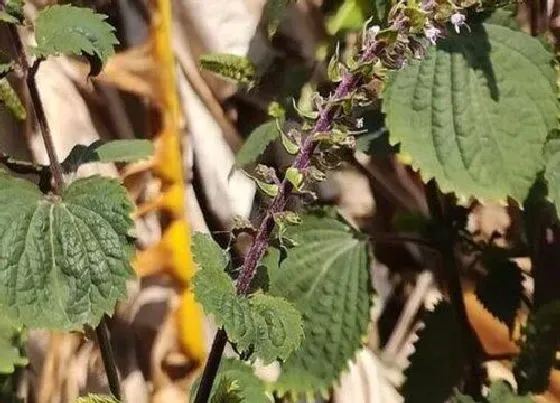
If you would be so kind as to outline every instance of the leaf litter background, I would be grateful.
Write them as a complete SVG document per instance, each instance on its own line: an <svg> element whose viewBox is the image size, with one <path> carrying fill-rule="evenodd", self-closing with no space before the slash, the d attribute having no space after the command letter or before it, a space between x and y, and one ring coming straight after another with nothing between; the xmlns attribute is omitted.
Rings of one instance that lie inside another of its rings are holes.
<svg viewBox="0 0 560 403"><path fill-rule="evenodd" d="M225 246L233 215L254 216L255 186L240 173L228 178L237 151L250 131L266 120L266 107L272 96L307 91L306 82L325 82L325 66L316 61L316 49L320 47L330 31L354 23L351 18L325 16L337 6L321 0L301 0L289 7L272 44L266 40L266 30L259 26L264 0L182 0L173 2L173 47L177 61L177 85L181 101L184 190L188 220L193 231L212 232ZM65 157L75 143L89 144L99 139L152 138L158 127L146 126L146 113L158 117L158 109L148 106L155 93L154 78L159 71L145 44L148 37L147 5L139 0L77 2L109 15L121 39L121 46L97 81L87 82L88 65L62 56L44 62L38 77L39 87L60 157ZM155 273L128 284L129 300L121 305L109 325L127 402L187 402L185 391L195 378L193 367L179 347L180 331L174 311L181 294L168 274ZM414 245L406 244L407 258L400 258L402 251L392 246L377 247L381 263L373 263L371 272L377 293L367 340L332 392L332 402L401 402L398 390L416 334L407 330L398 344L386 344L382 361L377 353L380 342L387 343L387 329L392 330L407 297L422 285L418 305L430 305L438 297L432 280L413 259L419 253ZM318 188L321 200L335 203L348 218L370 234L385 226L383 219L396 203L409 211L426 214L425 200L417 179L400 162L358 153L355 165L346 165L331 174L327 183ZM22 395L35 402L74 402L79 395L109 392L96 345L79 334L38 331L29 332L26 345L31 371L27 371ZM249 55L268 75L257 93L238 92L235 86L197 68L198 56L208 51ZM35 127L15 121L9 113L0 107L0 147L5 154L46 164L47 157ZM488 353L503 354L518 349L508 338L508 329L484 309L471 290L465 293L468 314ZM98 173L123 177L133 199L138 203L158 197L160 185L141 163L123 166L92 164L80 168L79 175ZM505 233L516 221L499 204L475 207L469 218L469 228L488 240L494 231ZM161 217L149 212L136 220L139 250L154 244L162 237ZM549 0L547 15L542 15L539 23L557 32L558 5ZM560 375L555 371L549 390L538 400L560 402ZM497 361L489 364L490 377L512 379L511 371ZM273 145L263 157L271 163L285 167L287 158ZM278 368L271 366L256 370L263 379L278 378ZM203 326L208 349L216 328L208 318ZM25 6L29 16L51 2L38 0ZM10 49L5 36L0 30L0 50ZM519 20L527 24L527 11L522 9ZM518 263L527 271L526 258Z"/></svg>

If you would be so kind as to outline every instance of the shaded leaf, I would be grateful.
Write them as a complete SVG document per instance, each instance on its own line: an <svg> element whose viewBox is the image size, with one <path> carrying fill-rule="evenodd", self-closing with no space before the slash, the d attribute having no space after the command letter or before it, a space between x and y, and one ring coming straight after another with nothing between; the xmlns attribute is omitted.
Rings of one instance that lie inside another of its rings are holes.
<svg viewBox="0 0 560 403"><path fill-rule="evenodd" d="M195 295L197 302L201 303L206 313L214 315L219 326L223 326L231 342L236 344L239 350L247 350L252 347L259 358L266 362L270 362L278 358L286 359L294 349L298 347L303 337L302 320L298 311L284 299L260 294L255 294L247 298L237 295L234 284L224 270L226 262L222 257L219 246L208 236L198 233L193 238L193 252L197 261L202 268L196 272L193 282Z"/></svg>
<svg viewBox="0 0 560 403"><path fill-rule="evenodd" d="M27 364L27 360L23 353L22 328L10 318L3 314L0 317L0 373L5 374L12 373L15 369L16 366L23 366Z"/></svg>
<svg viewBox="0 0 560 403"><path fill-rule="evenodd" d="M85 7L77 7L69 5L53 5L46 7L39 12L35 21L35 36L37 44L34 52L39 56L46 56L59 54L72 55L86 54L95 58L97 63L104 65L108 58L114 54L114 46L119 43L114 33L115 29L105 21L108 16L95 13L92 9ZM90 75L96 75L94 70L101 70L93 64Z"/></svg>
<svg viewBox="0 0 560 403"><path fill-rule="evenodd" d="M532 397L528 396L519 396L513 391L511 387L507 382L503 381L495 381L491 384L488 399L487 397L488 403L533 403L534 401Z"/></svg>
<svg viewBox="0 0 560 403"><path fill-rule="evenodd" d="M392 143L400 143L401 151L412 156L414 167L418 168L426 181L434 176L443 190L483 199L505 199L509 195L520 201L525 198L536 175L544 166L542 150L548 131L557 126L558 103L554 72L550 63L552 56L539 41L526 34L493 24L471 24L471 34L456 34L452 32L435 47L429 48L423 61L413 60L402 70L393 75L385 96L384 108Z"/></svg>
<svg viewBox="0 0 560 403"><path fill-rule="evenodd" d="M217 53L208 53L200 55L200 64L201 68L214 72L224 78L243 83L249 84L250 87L253 86L256 78L256 68L254 64L245 57L233 54Z"/></svg>
<svg viewBox="0 0 560 403"><path fill-rule="evenodd" d="M391 6L391 0L373 0L374 14L377 18L375 22L381 26L385 26L387 19Z"/></svg>
<svg viewBox="0 0 560 403"><path fill-rule="evenodd" d="M368 248L368 240L343 221L318 213L304 215L302 224L296 227L288 227L285 235L299 245L288 250L287 256L276 270L269 270L270 282L269 292L273 295L281 296L292 302L303 315L305 336L303 344L283 365L281 376L273 386L280 394L287 393L295 396L308 393L321 392L329 388L347 366L361 346L362 337L366 334L372 294L370 279Z"/></svg>
<svg viewBox="0 0 560 403"><path fill-rule="evenodd" d="M389 143L389 136L386 128L381 128L381 129L364 134L357 137L356 142L357 150L369 155L372 155L381 158L386 158L391 154L396 152L396 148Z"/></svg>
<svg viewBox="0 0 560 403"><path fill-rule="evenodd" d="M544 176L548 186L548 199L554 203L557 211L560 211L559 206L560 208L560 137L558 131L553 131L546 142L544 151L546 164Z"/></svg>
<svg viewBox="0 0 560 403"><path fill-rule="evenodd" d="M47 193L52 190L51 181L51 174L50 167L46 165L37 164L27 161L18 160L4 153L0 152L0 171L5 167L15 176L28 180L39 186L40 190L44 193Z"/></svg>
<svg viewBox="0 0 560 403"><path fill-rule="evenodd" d="M67 172L73 172L77 170L80 165L93 162L109 163L120 162L131 162L150 157L154 151L154 145L150 140L142 139L124 139L122 140L110 140L112 141L100 140L96 141L88 146L82 145L78 145L74 146L69 154L62 163L63 169Z"/></svg>
<svg viewBox="0 0 560 403"><path fill-rule="evenodd" d="M24 18L23 7L24 3L23 0L5 0L5 2L0 3L0 21L2 22L14 24L21 24Z"/></svg>
<svg viewBox="0 0 560 403"><path fill-rule="evenodd" d="M560 334L558 330L560 327L560 301L554 301L538 308L537 312L531 312L528 319L527 325L521 330L524 337L521 347L520 353L514 365L513 372L518 383L518 390L522 393L542 393L547 389L549 382L549 373L554 364L556 356L556 351L560 341Z"/></svg>
<svg viewBox="0 0 560 403"><path fill-rule="evenodd" d="M488 396L483 402L490 403L534 403L533 397L528 396L520 396L515 393L509 385L508 383L502 380L498 380L491 383ZM450 402L455 403L477 403L469 396L463 395L457 391Z"/></svg>
<svg viewBox="0 0 560 403"><path fill-rule="evenodd" d="M3 103L11 112L17 119L21 120L25 120L27 116L26 110L22 102L19 97L6 78L0 78L0 103Z"/></svg>
<svg viewBox="0 0 560 403"><path fill-rule="evenodd" d="M230 358L221 360L220 367L213 386L210 399L210 403L233 403L237 402L242 403L262 403L272 401L266 394L264 382L255 376L254 372L252 367L239 360ZM200 378L198 378L193 385L191 395L191 401L194 401L200 382Z"/></svg>
<svg viewBox="0 0 560 403"><path fill-rule="evenodd" d="M133 275L129 262L133 249L133 243L129 233L134 227L130 217L133 207L123 187L113 179L94 176L76 180L64 190L61 197L43 196L35 186L29 182L0 173L0 227L2 231L0 238L0 306L12 317L29 327L64 329L78 329L84 324L96 326L103 314L113 312L117 301L127 296L125 282Z"/></svg>
<svg viewBox="0 0 560 403"><path fill-rule="evenodd" d="M452 394L453 389L461 378L463 371L464 357L461 346L460 327L451 305L444 301L440 301L435 307L433 311L425 313L424 322L425 326L418 334L419 339L414 345L415 351L409 358L410 364L404 374L406 379L402 387L402 393L406 403L442 403Z"/></svg>
<svg viewBox="0 0 560 403"><path fill-rule="evenodd" d="M288 6L293 0L267 0L263 12L263 19L267 25L267 32L270 39L276 32L278 26L284 17L285 11Z"/></svg>
<svg viewBox="0 0 560 403"><path fill-rule="evenodd" d="M422 234L426 234L432 223L422 213L418 212L400 212L395 215L392 221L393 226L396 231L403 232L414 232Z"/></svg>
<svg viewBox="0 0 560 403"><path fill-rule="evenodd" d="M358 30L363 24L367 18L364 13L364 11L360 5L358 0L345 0L340 5L337 11L332 15L328 17L326 26L329 34L333 35L343 30Z"/></svg>
<svg viewBox="0 0 560 403"><path fill-rule="evenodd" d="M0 63L0 78L2 78L13 69L13 63L11 62L7 63Z"/></svg>
<svg viewBox="0 0 560 403"><path fill-rule="evenodd" d="M509 259L506 252L502 249L490 247L483 251L481 258L481 262L488 271L488 274L476 284L475 294L480 301L488 311L501 321L506 324L511 332L520 305L523 291L521 270L515 262Z"/></svg>
<svg viewBox="0 0 560 403"><path fill-rule="evenodd" d="M266 147L280 135L278 125L282 125L283 122L276 122L276 120L270 120L253 130L239 151L236 156L236 166L241 167L247 165L256 161L259 156L265 151Z"/></svg>

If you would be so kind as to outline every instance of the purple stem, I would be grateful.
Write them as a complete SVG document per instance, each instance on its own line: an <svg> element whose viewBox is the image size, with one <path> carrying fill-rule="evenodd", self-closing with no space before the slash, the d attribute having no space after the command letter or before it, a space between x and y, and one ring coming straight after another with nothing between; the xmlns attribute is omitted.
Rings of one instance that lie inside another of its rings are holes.
<svg viewBox="0 0 560 403"><path fill-rule="evenodd" d="M252 245L249 250L246 256L237 281L237 292L241 295L246 295L249 289L250 284L256 273L257 264L264 254L268 246L270 237L274 227L274 214L281 212L285 209L288 196L292 189L292 184L284 178L280 186L278 193L273 200L263 220L260 225ZM330 102L321 112L319 117L309 136L305 140L299 152L292 165L300 171L308 167L317 144L313 138L313 134L327 131L331 129L335 108ZM346 73L332 96L331 100L336 101L346 97L357 87L361 80L357 75ZM362 61L369 60L373 56L375 45L369 47L361 58Z"/></svg>

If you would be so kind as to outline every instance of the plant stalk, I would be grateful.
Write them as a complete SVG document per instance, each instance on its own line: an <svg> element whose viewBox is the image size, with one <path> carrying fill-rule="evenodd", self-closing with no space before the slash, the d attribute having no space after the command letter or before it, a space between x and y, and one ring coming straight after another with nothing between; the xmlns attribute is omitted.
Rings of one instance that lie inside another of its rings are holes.
<svg viewBox="0 0 560 403"><path fill-rule="evenodd" d="M269 240L274 227L274 214L284 211L288 197L293 187L289 181L284 179L281 184L277 195L273 200L258 230L253 243L246 256L237 283L237 292L241 295L247 295L251 281L255 275L258 262L263 256L268 246ZM331 128L335 107L329 105L322 110L318 119L310 134L305 140L301 148L292 165L295 168L301 171L309 167L317 143L313 138L314 134L327 131ZM355 89L360 81L359 78L351 74L345 74L333 96L334 101L341 99L349 95Z"/></svg>
<svg viewBox="0 0 560 403"><path fill-rule="evenodd" d="M43 59L38 57L30 67L27 59L23 43L15 25L9 24L9 32L16 54L19 63L23 71L25 78L35 116L37 120L44 143L49 159L49 164L53 179L54 193L60 195L63 189L64 181L62 168L55 151L53 139L36 83L35 76ZM106 321L106 317L104 315L96 329L97 337L111 392L119 401L121 397L118 373L109 339L109 333Z"/></svg>
<svg viewBox="0 0 560 403"><path fill-rule="evenodd" d="M443 234L435 240L443 260L443 274L453 306L462 330L463 344L466 348L466 356L469 361L469 376L466 381L465 388L466 392L477 401L481 399L483 376L481 369L482 348L479 339L471 325L466 312L466 307L464 301L459 271L454 253L454 243L457 238L447 220L441 203L439 191L436 183L433 178L426 185L426 196L427 202L432 219L438 227L443 229Z"/></svg>
<svg viewBox="0 0 560 403"><path fill-rule="evenodd" d="M211 349L208 360L204 369L198 391L195 398L194 403L204 403L208 402L214 381L217 375L219 368L222 355L227 342L227 335L224 329L220 327L215 337Z"/></svg>
<svg viewBox="0 0 560 403"><path fill-rule="evenodd" d="M46 116L37 86L35 76L43 59L39 58L35 60L32 66L29 66L25 52L23 43L18 33L15 25L9 24L9 31L11 38L17 57L19 63L24 72L27 87L30 97L33 110L38 123L43 140L49 159L53 180L53 189L55 194L60 195L63 189L63 171L55 151L54 144Z"/></svg>
<svg viewBox="0 0 560 403"><path fill-rule="evenodd" d="M111 344L110 342L109 331L107 324L107 317L105 314L96 328L97 341L99 346L111 393L117 400L121 401L121 394L119 376Z"/></svg>
<svg viewBox="0 0 560 403"><path fill-rule="evenodd" d="M279 186L279 191L272 201L268 208L265 216L258 229L252 244L244 259L244 263L241 268L236 287L239 295L247 296L252 279L256 273L257 264L264 255L274 228L274 214L284 211L289 196L293 188L292 184L285 178ZM332 127L335 112L337 108L332 102L320 111L319 118L304 142L292 165L296 170L301 171L309 167L313 154L318 143L314 139L314 134L329 131ZM201 383L196 396L195 403L205 403L209 397L223 351L223 347L218 347L223 343L225 347L227 337L225 333L217 335L215 340L202 376ZM360 85L363 77L345 72L331 99L335 102L346 97ZM372 43L361 56L361 61L372 61L375 57L376 43Z"/></svg>

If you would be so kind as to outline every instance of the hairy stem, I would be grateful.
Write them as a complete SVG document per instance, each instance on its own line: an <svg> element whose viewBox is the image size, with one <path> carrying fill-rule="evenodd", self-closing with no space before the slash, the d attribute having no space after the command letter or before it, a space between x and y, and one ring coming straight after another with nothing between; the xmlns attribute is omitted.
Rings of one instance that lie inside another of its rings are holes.
<svg viewBox="0 0 560 403"><path fill-rule="evenodd" d="M247 254L240 272L237 284L237 290L240 295L246 295L250 285L251 281L255 275L258 262L263 256L268 246L269 240L274 227L274 214L284 211L288 197L292 189L292 185L288 180L284 179L279 188L278 194L273 200L258 230L252 245ZM314 134L327 131L331 128L335 109L333 106L329 105L322 110L318 119L310 134L305 140L292 166L300 171L308 167L317 144L313 137ZM359 78L351 74L346 74L343 78L332 97L333 101L341 99L349 95L357 86L360 81Z"/></svg>
<svg viewBox="0 0 560 403"><path fill-rule="evenodd" d="M115 398L120 401L121 399L120 383L116 364L110 341L109 332L106 315L104 315L96 329L97 338L109 385L110 391Z"/></svg>
<svg viewBox="0 0 560 403"><path fill-rule="evenodd" d="M256 273L257 264L266 252L274 226L274 214L284 211L289 196L294 187L285 177L279 187L279 191L272 201L258 229L252 244L244 259L237 282L237 291L239 295L247 295L252 280ZM320 111L319 117L310 133L306 138L291 166L301 171L309 167L314 152L317 145L313 135L317 133L328 132L332 127L335 113L337 109L333 104L351 94L362 83L362 76L355 74L345 73L331 98L332 102ZM221 344L225 344L227 340L224 334L218 333L215 340L202 376L201 383L196 398L196 403L206 402L209 397L223 351L223 346L218 348ZM375 55L376 44L372 43L361 56L361 61L370 61L374 59Z"/></svg>
<svg viewBox="0 0 560 403"><path fill-rule="evenodd" d="M62 168L55 151L54 144L50 129L36 83L35 77L39 67L43 59L38 57L30 67L27 59L23 43L15 25L9 24L9 30L10 38L15 50L18 61L22 69L24 74L32 105L40 130L48 156L54 184L54 193L60 195L63 189L64 181ZM120 400L120 386L117 369L109 340L109 333L106 321L106 317L104 316L96 329L97 336L102 358L106 371L107 376L111 391L116 398Z"/></svg>
<svg viewBox="0 0 560 403"><path fill-rule="evenodd" d="M11 24L9 25L11 40L16 52L18 61L25 74L26 83L30 97L32 106L43 140L49 159L54 185L54 190L55 194L61 194L63 187L63 171L55 151L53 140L37 86L35 77L39 67L43 59L39 58L35 60L32 66L29 66L22 41L18 33L15 25Z"/></svg>

